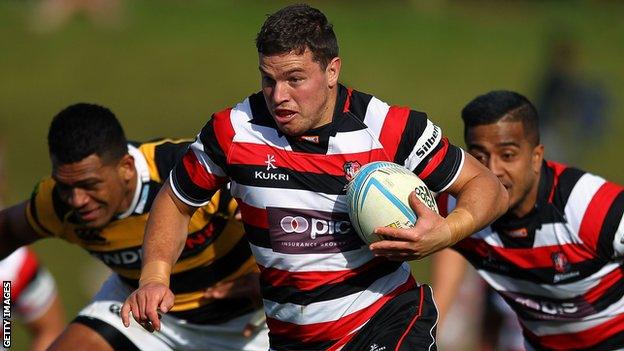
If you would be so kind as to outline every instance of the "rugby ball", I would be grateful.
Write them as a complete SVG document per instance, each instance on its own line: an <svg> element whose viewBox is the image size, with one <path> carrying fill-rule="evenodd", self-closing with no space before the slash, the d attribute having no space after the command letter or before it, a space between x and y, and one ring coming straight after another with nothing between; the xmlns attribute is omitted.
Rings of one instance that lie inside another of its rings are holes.
<svg viewBox="0 0 624 351"><path fill-rule="evenodd" d="M348 184L346 198L350 219L354 228L363 241L368 244L384 239L373 233L374 229L380 227L387 227L408 228L414 226L417 220L417 216L410 207L408 200L409 194L414 190L419 199L433 211L438 212L434 196L425 184L415 174L404 167L395 163L378 161L367 164L355 174Z"/></svg>

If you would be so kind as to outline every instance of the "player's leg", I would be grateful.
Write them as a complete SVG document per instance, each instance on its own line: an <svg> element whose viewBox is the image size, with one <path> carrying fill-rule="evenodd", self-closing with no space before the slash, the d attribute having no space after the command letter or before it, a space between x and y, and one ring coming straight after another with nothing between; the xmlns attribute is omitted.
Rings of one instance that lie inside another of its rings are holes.
<svg viewBox="0 0 624 351"><path fill-rule="evenodd" d="M438 314L437 309L433 300L431 287L422 285L413 290L409 291L398 296L388 303L365 325L361 328L353 338L343 347L342 351L372 350L370 351L393 350L405 351L410 350L422 350L433 351L437 350L435 337Z"/></svg>
<svg viewBox="0 0 624 351"><path fill-rule="evenodd" d="M158 337L157 333L150 333L145 330L137 323L133 321L128 329L124 327L119 316L121 301L94 301L82 310L79 314L53 344L50 349L54 351L71 350L95 350L99 351L120 350L136 351L143 350L172 350L169 346Z"/></svg>
<svg viewBox="0 0 624 351"><path fill-rule="evenodd" d="M109 351L118 350L122 349L111 345L104 337L90 327L75 322L70 324L65 330L54 342L47 351L76 350L86 350ZM122 348L125 350L139 350L132 344L128 345L126 342L126 348Z"/></svg>

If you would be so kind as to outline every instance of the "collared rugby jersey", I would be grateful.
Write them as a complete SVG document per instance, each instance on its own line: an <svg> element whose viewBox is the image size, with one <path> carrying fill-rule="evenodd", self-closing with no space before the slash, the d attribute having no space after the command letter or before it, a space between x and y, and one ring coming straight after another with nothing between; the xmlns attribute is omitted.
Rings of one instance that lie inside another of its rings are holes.
<svg viewBox="0 0 624 351"><path fill-rule="evenodd" d="M373 161L392 161L404 165L421 177L432 190L442 191L453 183L460 171L464 158L462 150L448 143L440 129L427 119L426 114L401 107L391 106L372 96L340 86L332 122L297 137L283 135L277 128L267 108L262 93L256 93L234 107L213 115L182 160L171 173L171 184L177 196L190 206L201 206L209 200L213 191L230 180L233 195L239 203L248 239L261 272L261 283L272 349L325 350L343 346L385 303L402 293L416 287L408 264L376 258L354 232L348 217L344 187L353 174L362 166Z"/></svg>
<svg viewBox="0 0 624 351"><path fill-rule="evenodd" d="M188 148L189 142L164 139L159 141L129 145L129 152L134 158L138 177L136 191L132 204L126 213L121 214L104 228L92 229L81 227L70 208L62 202L56 189L54 180L46 179L38 184L28 205L27 218L32 227L43 237L58 237L80 246L99 259L121 277L123 281L133 287L137 287L141 266L141 250L145 227L152 202L175 163ZM234 278L253 271L257 271L248 244L243 235L243 226L233 217L238 206L224 186L214 197L195 213L191 220L185 246L179 259L172 269L170 287L175 295L175 304L170 313L197 323L216 322L251 310L251 302L242 300L210 304L203 300L203 290L222 280Z"/></svg>
<svg viewBox="0 0 624 351"><path fill-rule="evenodd" d="M454 248L472 263L481 275L506 301L518 315L527 343L538 350L613 350L624 347L624 270L622 264L624 253L624 188L595 175L554 162L545 162L542 168L537 204L533 211L522 219L507 214L485 229L458 243ZM439 198L438 204L443 214L454 208L455 200L444 193Z"/></svg>

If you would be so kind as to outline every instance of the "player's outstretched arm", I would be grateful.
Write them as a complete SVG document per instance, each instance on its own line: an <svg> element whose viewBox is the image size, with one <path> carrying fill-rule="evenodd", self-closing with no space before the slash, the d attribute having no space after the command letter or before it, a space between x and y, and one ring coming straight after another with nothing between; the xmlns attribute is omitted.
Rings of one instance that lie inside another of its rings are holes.
<svg viewBox="0 0 624 351"><path fill-rule="evenodd" d="M35 231L28 222L26 216L26 211L28 200L0 211L0 260L5 258L18 248L36 241L39 237Z"/></svg>
<svg viewBox="0 0 624 351"><path fill-rule="evenodd" d="M127 298L121 310L122 320L126 327L130 325L129 313L132 312L133 318L149 331L160 330L160 322L158 314L158 310L165 313L173 306L174 296L169 287L169 278L173 266L183 249L188 230L190 219L196 208L183 204L175 195L167 181L154 201L147 224L143 246L143 265L138 289Z"/></svg>
<svg viewBox="0 0 624 351"><path fill-rule="evenodd" d="M402 229L386 227L376 229L374 233L387 237L392 240L383 240L370 245L370 249L377 255L384 256L392 260L407 260L420 259L452 245L483 228L500 216L508 209L508 194L496 176L467 153L466 158L462 169L457 179L447 191L457 198L457 204L454 210L445 218L428 208L417 199L416 195L412 193L409 200L411 206L418 218L416 225L412 228Z"/></svg>

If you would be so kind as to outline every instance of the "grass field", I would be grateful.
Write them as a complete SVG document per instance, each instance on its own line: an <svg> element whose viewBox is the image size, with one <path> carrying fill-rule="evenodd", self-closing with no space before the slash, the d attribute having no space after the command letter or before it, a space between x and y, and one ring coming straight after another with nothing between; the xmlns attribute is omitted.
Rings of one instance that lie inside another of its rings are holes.
<svg viewBox="0 0 624 351"><path fill-rule="evenodd" d="M127 3L121 27L113 29L96 28L83 17L78 17L59 30L49 33L37 33L31 29L33 1L0 1L0 137L6 141L7 204L26 198L37 180L49 174L45 137L50 118L66 105L80 101L96 102L109 106L122 121L130 138L139 140L162 136L183 137L194 136L213 111L235 103L259 88L254 37L265 16L286 2L135 0ZM339 40L343 62L342 82L392 103L410 106L425 111L440 125L455 143L462 144L459 112L465 103L476 95L497 88L518 90L531 98L535 97L537 83L544 71L545 49L552 32L564 30L575 37L581 50L581 68L585 75L602 81L610 93L609 122L606 135L597 143L587 145L585 139L569 141L578 153L572 156L578 166L589 169L619 183L624 183L624 168L619 151L623 149L624 111L624 22L620 20L624 5L607 2L440 2L434 6L423 6L420 1L375 2L371 1L312 2L323 10L334 24ZM87 289L85 268L93 265L87 254L58 240L46 240L34 246L57 278L70 318L83 306L97 286ZM13 350L24 350L25 336L23 329L15 329ZM417 277L427 280L425 263L414 263Z"/></svg>

